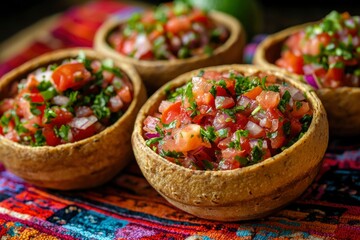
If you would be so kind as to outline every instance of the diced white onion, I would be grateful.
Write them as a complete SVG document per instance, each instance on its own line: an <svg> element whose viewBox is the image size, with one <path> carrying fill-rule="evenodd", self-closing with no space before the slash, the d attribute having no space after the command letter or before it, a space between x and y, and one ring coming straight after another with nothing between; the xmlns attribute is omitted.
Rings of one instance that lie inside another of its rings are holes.
<svg viewBox="0 0 360 240"><path fill-rule="evenodd" d="M75 128L83 130L88 128L89 127L93 124L97 122L98 119L94 115L90 115L92 116L86 117L75 118L68 124L73 128Z"/></svg>
<svg viewBox="0 0 360 240"><path fill-rule="evenodd" d="M245 127L245 129L249 131L250 134L255 136L261 133L263 129L258 125L255 123L251 121L248 121Z"/></svg>
<svg viewBox="0 0 360 240"><path fill-rule="evenodd" d="M52 101L53 101L54 104L58 106L62 106L66 105L69 101L69 98L65 96L61 95L56 95L58 96L54 96Z"/></svg>
<svg viewBox="0 0 360 240"><path fill-rule="evenodd" d="M50 81L51 79L51 78L53 71L52 71L49 69L45 70L45 71L42 69L37 69L34 73L35 77L38 82L45 81Z"/></svg>

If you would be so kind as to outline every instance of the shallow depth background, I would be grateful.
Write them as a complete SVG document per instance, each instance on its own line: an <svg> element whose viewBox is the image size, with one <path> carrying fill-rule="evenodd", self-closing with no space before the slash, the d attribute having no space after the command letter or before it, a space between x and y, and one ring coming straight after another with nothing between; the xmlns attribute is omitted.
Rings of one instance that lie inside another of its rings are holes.
<svg viewBox="0 0 360 240"><path fill-rule="evenodd" d="M320 19L332 10L336 10L341 12L346 11L353 15L360 15L360 0L314 0L288 1L284 4L282 0L258 0L258 3L262 6L262 10L264 22L261 33L265 33L269 34L290 26L311 21L315 21ZM22 29L27 27L39 20L57 13L64 11L74 5L89 2L88 0L10 0L2 2L2 6L0 9L0 42L15 34ZM126 0L125 2L131 4L158 4L167 1L155 0L138 0L134 1ZM241 0L232 0L235 1L243 1Z"/></svg>

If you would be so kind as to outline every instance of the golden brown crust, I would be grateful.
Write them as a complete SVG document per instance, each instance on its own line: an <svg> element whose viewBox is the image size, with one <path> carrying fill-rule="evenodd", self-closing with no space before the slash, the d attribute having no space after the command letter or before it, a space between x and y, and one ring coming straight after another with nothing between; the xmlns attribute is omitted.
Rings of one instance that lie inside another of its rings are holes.
<svg viewBox="0 0 360 240"><path fill-rule="evenodd" d="M220 12L212 11L209 16L214 19L214 20L228 28L231 34L228 40L221 46L215 49L213 55L209 56L205 55L184 59L147 61L141 60L141 61L121 54L112 49L106 41L107 35L125 21L115 18L109 19L99 28L96 34L94 44L94 48L98 51L113 58L123 62L129 63L135 66L145 84L149 87L155 90L170 80L185 72L187 72L198 68L223 64L240 63L242 62L242 54L245 43L245 32L241 24L238 20L226 14Z"/></svg>
<svg viewBox="0 0 360 240"><path fill-rule="evenodd" d="M4 138L0 135L0 159L7 169L29 182L42 187L64 190L86 188L97 186L109 180L126 165L133 157L130 141L131 133L136 114L146 99L146 93L140 78L133 67L127 64L116 62L116 66L120 67L129 77L134 87L134 99L125 113L119 120L101 132L89 138L73 143L64 144L54 147L47 146L39 147L24 146ZM24 64L5 75L0 81L0 93L3 93L10 83L19 80L35 69L71 57L76 57L80 50L84 51L87 57L94 59L102 59L105 57L89 49L71 49L55 51L32 60Z"/></svg>
<svg viewBox="0 0 360 240"><path fill-rule="evenodd" d="M229 221L251 219L266 215L275 210L282 207L303 193L315 177L321 164L328 142L328 124L326 114L322 104L310 87L302 83L295 81L284 74L270 71L269 72L290 83L301 90L307 93L308 99L314 111L313 120L308 130L301 139L292 146L281 153L260 163L239 169L223 171L204 171L187 169L172 163L158 155L147 146L142 135L143 122L146 116L156 111L159 104L165 97L165 90L167 86L164 86L151 96L138 113L132 136L133 150L139 166L149 183L163 196L170 202L179 208L200 217L216 220ZM219 71L233 69L248 74L266 70L250 65L230 65L206 68ZM182 85L199 71L193 71L184 74L169 83L172 88Z"/></svg>
<svg viewBox="0 0 360 240"><path fill-rule="evenodd" d="M327 112L330 130L330 134L336 136L354 136L360 134L360 105L356 104L360 96L360 88L352 87L342 87L334 89L326 88L317 90L316 92L323 104ZM257 65L286 73L286 70L275 65L275 62L280 56L281 47L286 38L290 36L290 35L303 29L307 26L314 24L315 23L306 23L306 24L295 26L284 30L269 36L259 44L255 53L253 62ZM291 73L287 73L302 82L302 76Z"/></svg>

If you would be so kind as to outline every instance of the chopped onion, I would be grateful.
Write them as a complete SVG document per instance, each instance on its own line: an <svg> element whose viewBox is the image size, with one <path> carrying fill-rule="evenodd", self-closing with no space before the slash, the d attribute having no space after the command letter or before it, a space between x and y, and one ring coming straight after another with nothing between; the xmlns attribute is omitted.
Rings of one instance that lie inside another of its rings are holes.
<svg viewBox="0 0 360 240"><path fill-rule="evenodd" d="M137 50L134 56L137 59L139 59L148 52L151 51L152 47L150 42L146 35L144 34L139 34L137 38L136 39L134 48L137 49Z"/></svg>
<svg viewBox="0 0 360 240"><path fill-rule="evenodd" d="M77 108L76 107L75 113L76 117L80 118L81 117L88 117L92 115L93 115L93 111L90 107L86 106L81 106Z"/></svg>
<svg viewBox="0 0 360 240"><path fill-rule="evenodd" d="M251 102L251 99L247 97L243 96L242 95L238 101L238 105L241 106L247 107Z"/></svg>
<svg viewBox="0 0 360 240"><path fill-rule="evenodd" d="M160 119L155 117L149 116L148 115L144 121L144 128L143 126L144 131L151 132L156 132L156 126L159 124L160 120Z"/></svg>
<svg viewBox="0 0 360 240"><path fill-rule="evenodd" d="M308 84L312 86L313 88L318 89L319 89L318 83L317 82L314 76L312 75L304 75L304 78Z"/></svg>
<svg viewBox="0 0 360 240"><path fill-rule="evenodd" d="M58 95L54 97L53 98L52 102L56 105L59 106L63 106L68 104L66 103L68 103L70 99L67 97L62 95Z"/></svg>
<svg viewBox="0 0 360 240"><path fill-rule="evenodd" d="M259 134L263 131L262 127L261 127L255 123L251 121L248 121L245 127L245 129L249 131L250 135L254 135L255 136Z"/></svg>
<svg viewBox="0 0 360 240"><path fill-rule="evenodd" d="M288 87L287 88L287 89L289 92L292 98L297 101L301 101L305 99L305 98L302 92L298 89L294 87L290 86Z"/></svg>
<svg viewBox="0 0 360 240"><path fill-rule="evenodd" d="M111 97L109 101L110 108L111 112L118 112L124 105L123 101L118 96L118 95Z"/></svg>
<svg viewBox="0 0 360 240"><path fill-rule="evenodd" d="M277 130L279 126L279 119L274 119L272 120L272 124L271 131L273 132Z"/></svg>
<svg viewBox="0 0 360 240"><path fill-rule="evenodd" d="M258 146L258 141L260 140L254 139L253 139L249 141L250 147L253 148L256 146ZM262 141L262 147L263 149L267 149L268 148L267 141Z"/></svg>
<svg viewBox="0 0 360 240"><path fill-rule="evenodd" d="M160 137L160 134L158 133L147 132L146 134L145 132L145 137L148 139L157 138L155 137Z"/></svg>
<svg viewBox="0 0 360 240"><path fill-rule="evenodd" d="M35 77L38 82L45 81L50 81L51 79L51 78L53 71L52 71L49 69L45 70L40 68L41 69L36 70L34 73Z"/></svg>
<svg viewBox="0 0 360 240"><path fill-rule="evenodd" d="M98 120L95 115L90 115L92 116L86 117L75 118L68 124L73 128L75 128L83 130L86 129L98 121Z"/></svg>

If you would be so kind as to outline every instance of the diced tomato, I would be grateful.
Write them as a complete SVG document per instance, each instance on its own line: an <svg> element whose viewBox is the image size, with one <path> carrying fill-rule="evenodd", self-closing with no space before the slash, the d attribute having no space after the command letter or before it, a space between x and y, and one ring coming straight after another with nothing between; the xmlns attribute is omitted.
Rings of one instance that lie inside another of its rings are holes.
<svg viewBox="0 0 360 240"><path fill-rule="evenodd" d="M181 111L181 102L175 102L174 104L170 105L165 109L164 110L161 118L161 122L167 124L171 123L172 121L176 120L179 115Z"/></svg>
<svg viewBox="0 0 360 240"><path fill-rule="evenodd" d="M183 31L187 31L187 30L191 29L191 22L189 18L185 16L181 16L170 19L166 24L165 27L166 31L176 34Z"/></svg>
<svg viewBox="0 0 360 240"><path fill-rule="evenodd" d="M25 88L31 92L39 92L37 88L37 87L39 84L39 83L34 74L29 74L28 78L27 79L26 86Z"/></svg>
<svg viewBox="0 0 360 240"><path fill-rule="evenodd" d="M9 131L3 136L6 138L14 142L19 142L20 138L16 131L14 129Z"/></svg>
<svg viewBox="0 0 360 240"><path fill-rule="evenodd" d="M149 34L148 39L152 42L163 34L164 33L158 30L155 30L153 31Z"/></svg>
<svg viewBox="0 0 360 240"><path fill-rule="evenodd" d="M282 147L284 144L286 139L284 135L283 136L283 132L282 129L278 129L280 130L278 131L276 136L272 138L270 138L271 146L273 149L277 149Z"/></svg>
<svg viewBox="0 0 360 240"><path fill-rule="evenodd" d="M251 99L255 100L258 95L263 91L261 87L260 86L256 86L256 87L249 91L243 94L243 96L244 96Z"/></svg>
<svg viewBox="0 0 360 240"><path fill-rule="evenodd" d="M111 34L109 38L109 42L111 43L115 50L122 53L123 51L123 50L125 39L121 34L117 33L112 33L114 34Z"/></svg>
<svg viewBox="0 0 360 240"><path fill-rule="evenodd" d="M231 97L217 96L215 99L215 105L216 109L227 109L232 108L235 104L235 102L233 98Z"/></svg>
<svg viewBox="0 0 360 240"><path fill-rule="evenodd" d="M183 128L179 130L174 134L175 146L174 146L176 151L181 152L185 152L190 151L202 146L208 146L209 148L209 143L207 144L202 140L200 132L201 128L201 126L196 124L188 124Z"/></svg>
<svg viewBox="0 0 360 240"><path fill-rule="evenodd" d="M336 88L342 85L342 80L343 82L345 74L343 68L329 68L325 76L323 84L326 87Z"/></svg>
<svg viewBox="0 0 360 240"><path fill-rule="evenodd" d="M61 142L61 138L57 137L52 126L46 126L42 129L42 133L46 140L46 144L49 146L56 146L60 144Z"/></svg>
<svg viewBox="0 0 360 240"><path fill-rule="evenodd" d="M88 127L89 128L83 129L79 129L75 128L71 129L74 141L78 141L92 136L96 134L97 131L96 126L97 125L93 124Z"/></svg>
<svg viewBox="0 0 360 240"><path fill-rule="evenodd" d="M315 36L302 42L303 43L303 47L302 50L303 54L307 54L312 55L314 56L319 54L322 47L327 46L331 41L331 37L327 34L329 33L322 33Z"/></svg>
<svg viewBox="0 0 360 240"><path fill-rule="evenodd" d="M309 103L305 102L297 102L300 104L294 104L292 114L293 117L296 117L300 118L306 114L306 113L310 111L310 108Z"/></svg>
<svg viewBox="0 0 360 240"><path fill-rule="evenodd" d="M29 93L25 95L19 95L19 97L16 103L16 112L19 117L23 117L26 119L30 119L34 117L42 117L45 109L46 107L44 103L44 99L42 95L39 93ZM40 114L36 115L32 114L34 113L34 109L38 109ZM36 106L31 106L31 102L36 104Z"/></svg>
<svg viewBox="0 0 360 240"><path fill-rule="evenodd" d="M299 55L295 55L292 51L288 50L282 53L282 58L281 58L276 61L276 65L289 71L298 74L303 74L303 63L304 65L303 57Z"/></svg>
<svg viewBox="0 0 360 240"><path fill-rule="evenodd" d="M262 91L256 98L260 105L263 109L276 108L278 105L280 101L280 94L279 92L269 91Z"/></svg>
<svg viewBox="0 0 360 240"><path fill-rule="evenodd" d="M102 73L103 75L103 81L107 83L111 84L115 76L115 74L111 72L105 70L104 69Z"/></svg>
<svg viewBox="0 0 360 240"><path fill-rule="evenodd" d="M128 104L129 103L132 101L132 94L129 87L127 86L122 87L118 92L118 95L123 102Z"/></svg>
<svg viewBox="0 0 360 240"><path fill-rule="evenodd" d="M291 136L295 136L300 133L302 128L302 124L299 121L299 119L294 118L292 119L291 120L291 128L290 132Z"/></svg>
<svg viewBox="0 0 360 240"><path fill-rule="evenodd" d="M205 15L204 11L198 9L194 9L196 10L192 11L189 17L192 22L200 22L206 25L208 24L209 20L207 16Z"/></svg>
<svg viewBox="0 0 360 240"><path fill-rule="evenodd" d="M146 24L152 24L156 22L156 20L154 16L154 13L150 11L146 11L146 12L142 14L142 16L141 21Z"/></svg>
<svg viewBox="0 0 360 240"><path fill-rule="evenodd" d="M39 116L32 116L32 117L26 120L23 124L23 125L27 130L28 128L29 133L34 133L38 130L37 126L41 126L43 125L42 122L42 118Z"/></svg>
<svg viewBox="0 0 360 240"><path fill-rule="evenodd" d="M64 108L59 108L57 107L52 109L56 115L54 118L50 118L48 124L49 122L52 126L53 125L59 126L64 125L70 122L73 118L73 114ZM45 123L47 119L44 119L44 121Z"/></svg>
<svg viewBox="0 0 360 240"><path fill-rule="evenodd" d="M220 80L224 78L222 74L221 73L217 71L213 71L209 70L210 71L206 71L204 72L202 77L206 79L213 80Z"/></svg>
<svg viewBox="0 0 360 240"><path fill-rule="evenodd" d="M229 79L225 79L227 80L224 80L226 84L226 88L220 87L222 86L217 86L216 89L216 95L219 96L226 96L230 94L233 95L235 94L235 81Z"/></svg>
<svg viewBox="0 0 360 240"><path fill-rule="evenodd" d="M52 75L52 79L54 83L57 90L61 92L71 88L76 90L77 89L78 89L87 83L91 78L91 73L85 68L84 64L80 63L68 63L60 66L55 69Z"/></svg>
<svg viewBox="0 0 360 240"><path fill-rule="evenodd" d="M0 102L0 115L4 114L7 111L13 108L14 106L14 101L15 103L14 99L8 98L1 100Z"/></svg>
<svg viewBox="0 0 360 240"><path fill-rule="evenodd" d="M290 36L286 41L284 45L289 49L291 49L295 55L300 55L301 53L301 43L303 40L305 36L305 33L301 31L296 33L295 33Z"/></svg>

